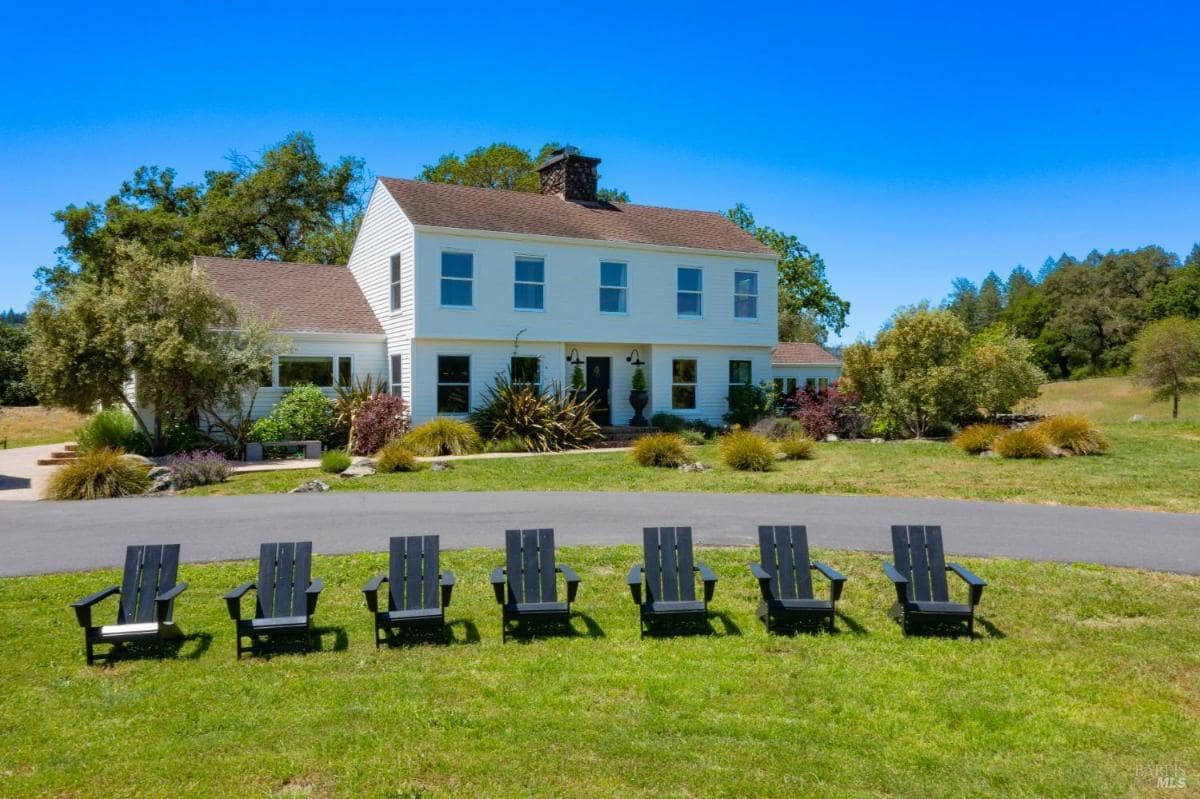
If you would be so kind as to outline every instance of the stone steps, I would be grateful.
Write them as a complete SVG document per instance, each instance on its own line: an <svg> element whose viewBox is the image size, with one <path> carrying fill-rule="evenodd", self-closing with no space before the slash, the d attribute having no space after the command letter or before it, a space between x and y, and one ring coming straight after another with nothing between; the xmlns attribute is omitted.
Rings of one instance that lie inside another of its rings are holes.
<svg viewBox="0 0 1200 799"><path fill-rule="evenodd" d="M66 443L61 450L52 451L48 457L44 458L40 458L36 461L38 466L54 466L79 459L81 457L78 451L78 444L74 443Z"/></svg>

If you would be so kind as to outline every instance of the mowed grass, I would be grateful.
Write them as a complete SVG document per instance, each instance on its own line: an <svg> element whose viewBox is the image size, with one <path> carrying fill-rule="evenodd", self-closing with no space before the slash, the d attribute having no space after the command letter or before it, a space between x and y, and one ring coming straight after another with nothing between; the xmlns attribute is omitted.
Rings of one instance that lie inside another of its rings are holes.
<svg viewBox="0 0 1200 799"><path fill-rule="evenodd" d="M0 407L0 442L7 441L7 448L13 448L71 441L74 436L74 431L84 423L86 417L69 410L32 406L28 407Z"/></svg>
<svg viewBox="0 0 1200 799"><path fill-rule="evenodd" d="M1155 793L1155 769L1182 769L1191 787L1200 766L1200 577L983 558L963 561L992 584L984 593L978 639L903 636L885 614L894 595L875 555L819 552L849 576L837 632L768 637L753 615L758 590L745 565L758 555L749 549L709 549L698 552L721 576L713 606L712 635L638 639L637 614L623 580L637 548L564 548L559 556L583 576L573 636L500 643L498 612L486 574L503 559L498 551L456 551L442 556L459 580L449 614L454 642L375 650L360 586L387 565L383 554L314 558L314 574L328 583L316 616L322 651L234 659L233 629L220 596L256 570L251 562L183 566L181 577L191 582L175 613L190 637L175 658L127 660L87 668L69 601L118 580L118 571L0 579L0 677L5 689L0 720L0 794L15 796L798 796L1111 796ZM98 619L114 612L112 604L97 609Z"/></svg>

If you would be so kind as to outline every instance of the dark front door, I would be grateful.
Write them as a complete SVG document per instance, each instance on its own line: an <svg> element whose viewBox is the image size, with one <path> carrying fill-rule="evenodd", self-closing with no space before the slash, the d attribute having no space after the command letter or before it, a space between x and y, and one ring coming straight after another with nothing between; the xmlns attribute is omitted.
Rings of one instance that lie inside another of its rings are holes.
<svg viewBox="0 0 1200 799"><path fill-rule="evenodd" d="M611 359L607 357L587 357L586 362L586 389L596 404L592 417L595 422L603 427L611 424Z"/></svg>

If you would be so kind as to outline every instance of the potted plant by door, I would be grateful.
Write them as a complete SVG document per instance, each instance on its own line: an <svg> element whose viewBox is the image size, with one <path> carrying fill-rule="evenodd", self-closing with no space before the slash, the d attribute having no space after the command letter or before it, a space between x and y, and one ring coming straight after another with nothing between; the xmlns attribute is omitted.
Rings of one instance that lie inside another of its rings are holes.
<svg viewBox="0 0 1200 799"><path fill-rule="evenodd" d="M648 426L648 420L644 417L643 412L649 401L649 393L647 389L647 380L641 367L636 367L632 375L631 382L631 391L629 397L629 402L635 413L630 422L630 426L639 427Z"/></svg>
<svg viewBox="0 0 1200 799"><path fill-rule="evenodd" d="M585 397L586 391L586 384L585 375L581 365L576 364L573 369L570 382L571 389L570 390L573 397L576 402L582 401Z"/></svg>

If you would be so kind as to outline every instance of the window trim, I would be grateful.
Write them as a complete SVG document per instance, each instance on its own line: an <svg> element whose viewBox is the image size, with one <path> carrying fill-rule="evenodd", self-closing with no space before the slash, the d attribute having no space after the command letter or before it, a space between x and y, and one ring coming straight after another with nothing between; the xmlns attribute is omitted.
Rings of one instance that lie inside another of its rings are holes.
<svg viewBox="0 0 1200 799"><path fill-rule="evenodd" d="M474 288L474 258L475 254L474 250L455 248L440 248L439 253L439 308L449 310L476 310ZM444 277L444 262L442 257L447 253L465 255L469 255L471 259L471 278L448 277ZM443 283L447 280L463 283L470 285L471 300L470 304L465 305L447 304L442 301L442 293Z"/></svg>
<svg viewBox="0 0 1200 799"><path fill-rule="evenodd" d="M470 353L460 352L437 352L435 356L434 407L436 416L462 417L470 414L472 405L471 387L472 367L472 357ZM459 412L444 412L440 410L438 392L443 385L450 386L467 386L467 410ZM465 357L467 361L467 383L442 383L440 379L440 360L444 357Z"/></svg>
<svg viewBox="0 0 1200 799"><path fill-rule="evenodd" d="M705 305L704 300L704 272L703 267L686 265L676 265L676 315L677 319L694 320L704 320ZM700 276L700 290L685 290L680 288L680 274L681 270L690 270L698 272ZM695 314L679 313L679 298L681 294L695 294L699 299L699 312Z"/></svg>
<svg viewBox="0 0 1200 799"><path fill-rule="evenodd" d="M401 312L403 304L403 293L402 289L403 279L403 260L401 252L389 256L389 272L390 292L389 299L391 307L390 309L393 314Z"/></svg>
<svg viewBox="0 0 1200 799"><path fill-rule="evenodd" d="M672 358L671 379L671 410L696 411L698 407L699 363L699 359L694 357L690 358L682 357L684 358ZM675 364L680 361L691 361L693 364L694 378L694 382L688 383L677 383L675 379ZM680 407L675 404L675 387L691 387L692 391L692 405L689 407Z"/></svg>
<svg viewBox="0 0 1200 799"><path fill-rule="evenodd" d="M597 305L598 313L607 316L628 316L630 312L630 265L628 261L607 259L601 259L597 262L598 274ZM625 311L606 311L602 309L601 304L604 289L619 290L623 291ZM624 286L607 285L603 283L603 267L606 263L623 265L624 269Z"/></svg>
<svg viewBox="0 0 1200 799"><path fill-rule="evenodd" d="M513 308L514 312L531 313L546 313L546 256L539 254L516 252L513 256L514 275L513 280L514 289ZM518 285L541 286L542 290L542 308L519 307L516 302L516 289ZM522 259L527 260L536 260L542 262L542 280L538 282L518 279L516 274L517 262Z"/></svg>
<svg viewBox="0 0 1200 799"><path fill-rule="evenodd" d="M746 322L755 322L759 320L758 306L759 292L759 273L757 270L745 269L735 269L733 279L733 316L735 320ZM738 274L749 274L754 276L754 294L738 293ZM739 298L752 298L754 301L754 316L738 316L738 302Z"/></svg>

